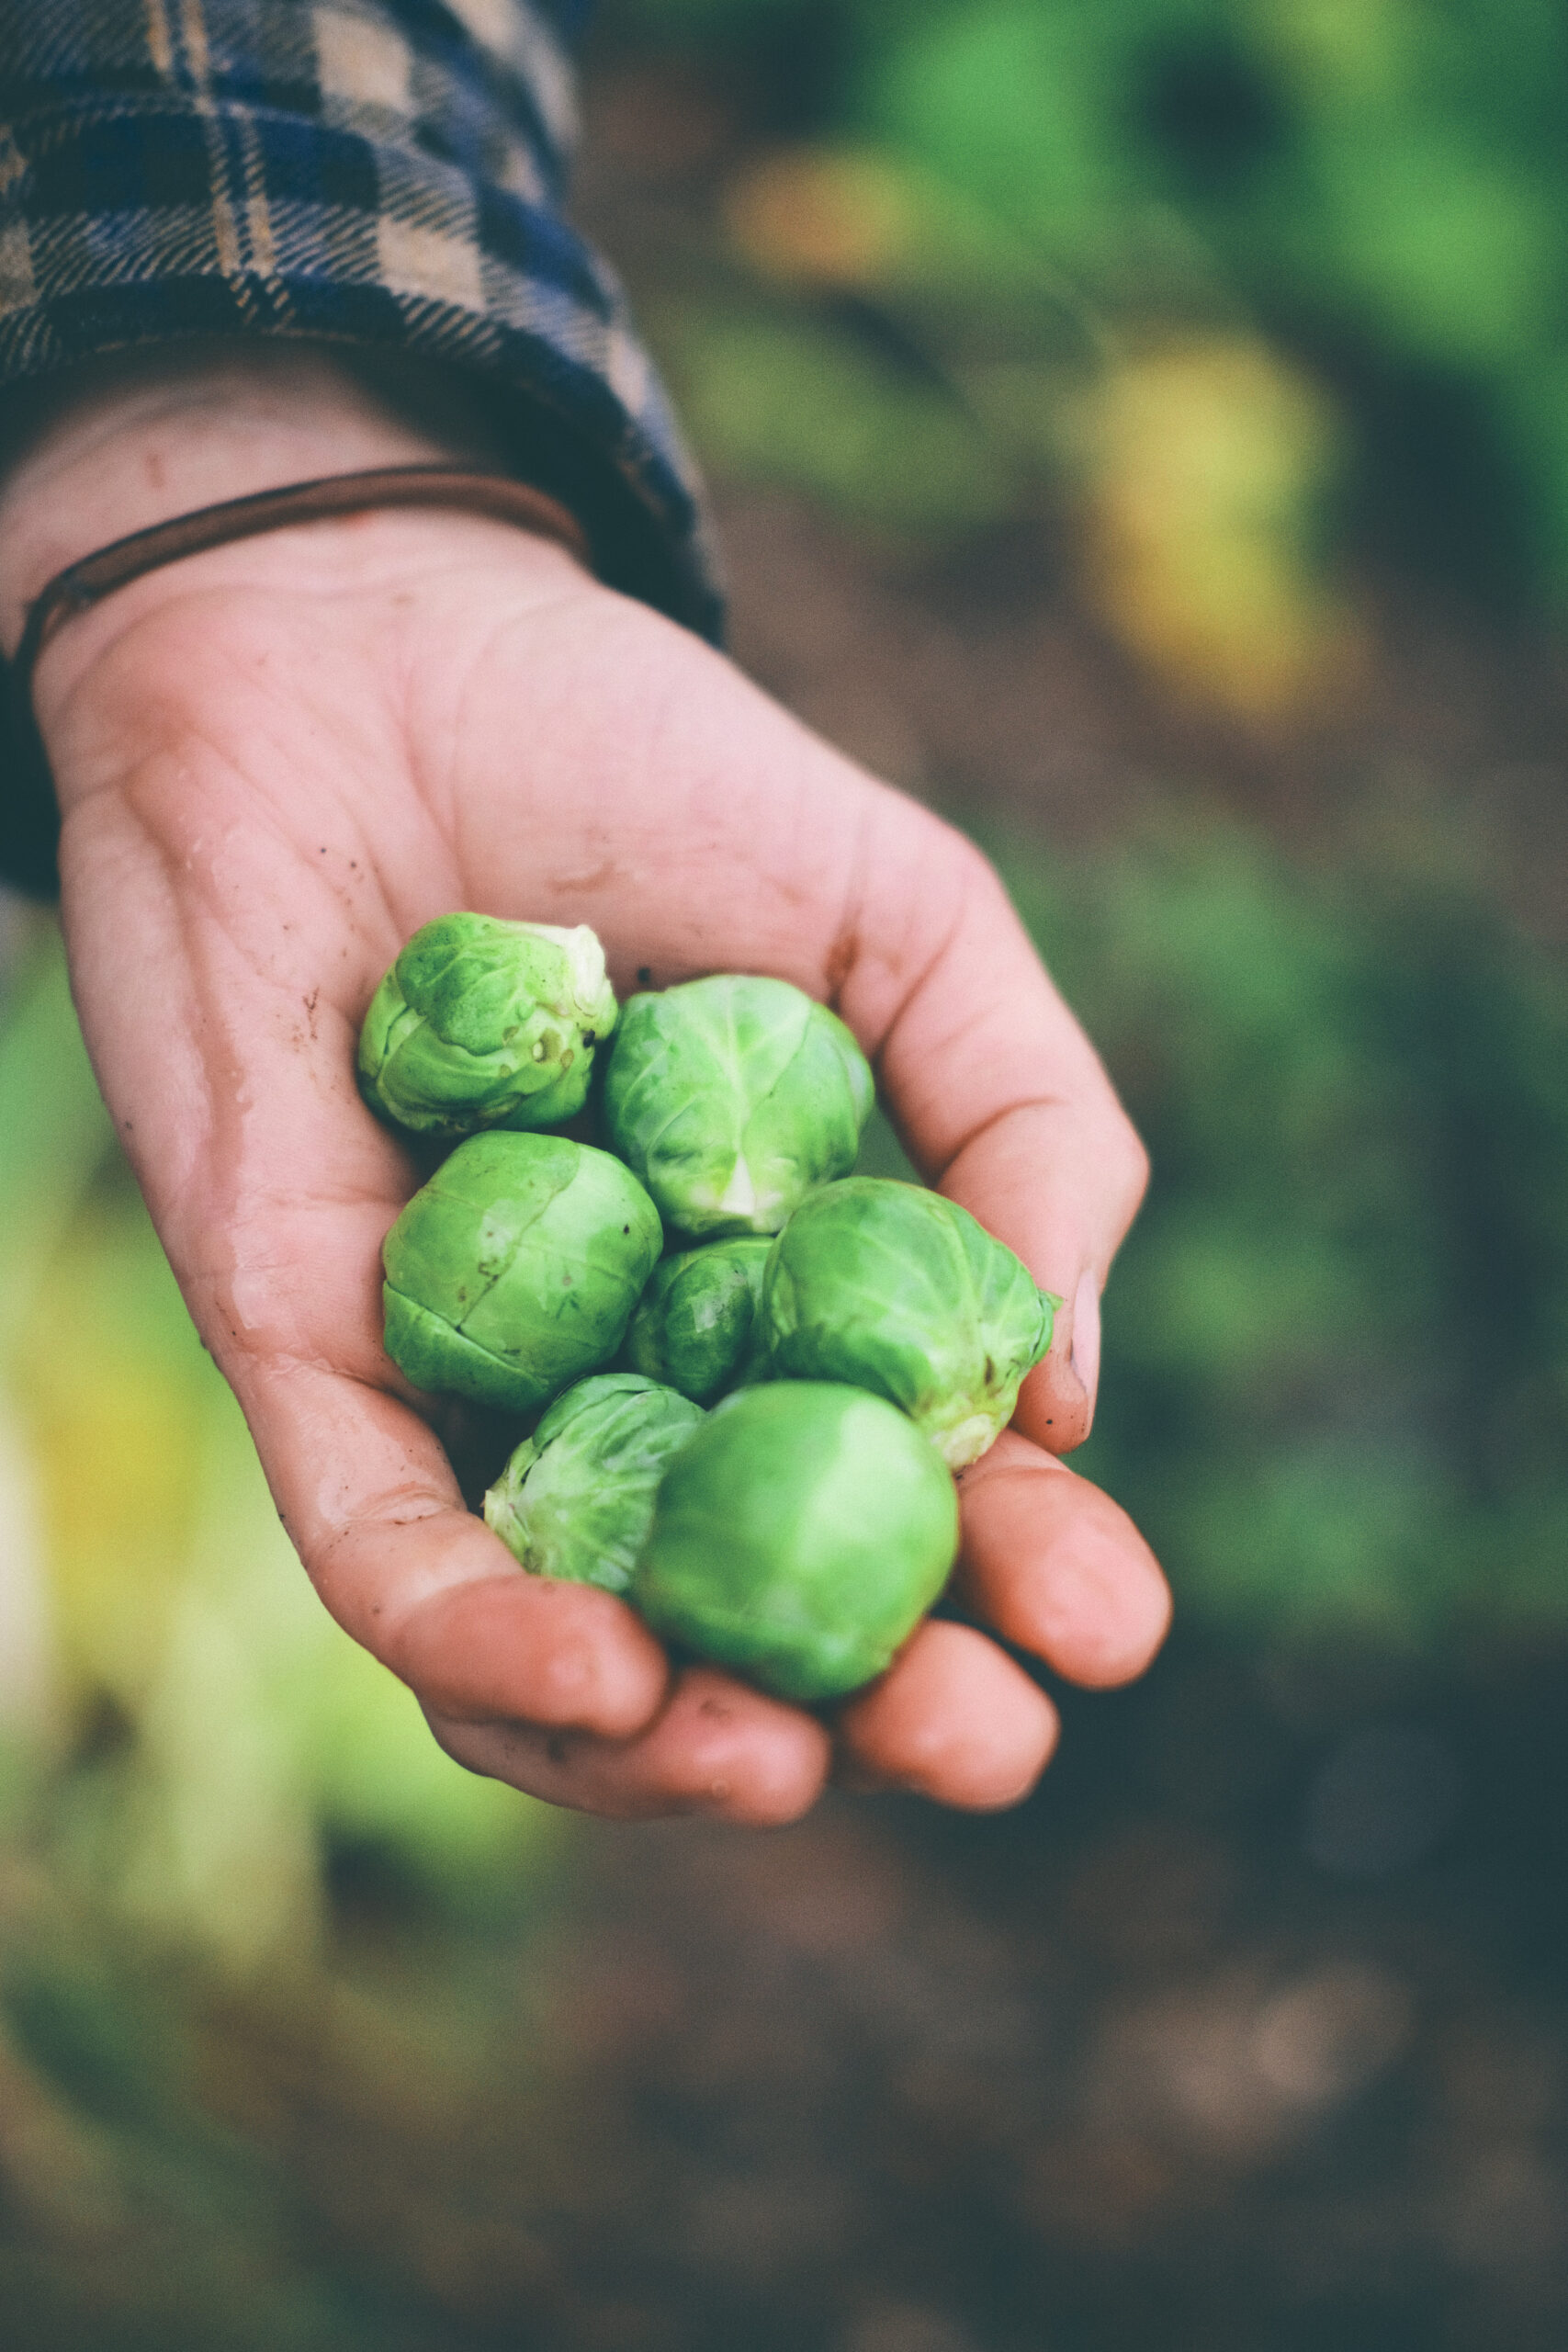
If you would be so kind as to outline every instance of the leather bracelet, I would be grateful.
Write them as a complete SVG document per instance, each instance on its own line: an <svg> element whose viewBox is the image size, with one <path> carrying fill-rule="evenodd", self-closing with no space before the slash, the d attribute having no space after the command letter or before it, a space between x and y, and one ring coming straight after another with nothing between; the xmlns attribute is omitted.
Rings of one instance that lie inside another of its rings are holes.
<svg viewBox="0 0 1568 2352"><path fill-rule="evenodd" d="M547 493L511 477L434 463L375 469L298 482L194 510L116 540L57 573L28 607L22 634L10 665L14 693L30 709L32 674L40 651L62 622L91 608L117 589L182 558L281 528L385 507L446 507L508 522L544 534L564 545L586 565L591 561L587 536L571 513Z"/></svg>
<svg viewBox="0 0 1568 2352"><path fill-rule="evenodd" d="M55 851L58 825L53 783L32 705L32 677L39 652L60 626L141 576L186 556L278 528L389 507L446 507L501 520L551 537L594 570L590 537L569 508L543 491L509 476L430 463L377 469L290 484L194 511L118 540L60 571L28 605L17 653L9 662L0 661L0 810L5 818L6 877L33 895L50 895L57 887Z"/></svg>

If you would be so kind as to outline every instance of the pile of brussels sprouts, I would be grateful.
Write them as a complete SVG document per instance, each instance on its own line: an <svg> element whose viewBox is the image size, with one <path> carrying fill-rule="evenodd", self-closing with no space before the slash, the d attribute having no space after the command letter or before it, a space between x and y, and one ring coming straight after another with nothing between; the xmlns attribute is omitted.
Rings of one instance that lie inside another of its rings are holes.
<svg viewBox="0 0 1568 2352"><path fill-rule="evenodd" d="M461 1139L400 1216L384 1242L386 1350L414 1386L503 1408L534 1423L485 1499L485 1518L526 1570L622 1592L660 1635L799 1702L852 1691L882 1671L948 1580L958 1544L953 1471L978 1458L1010 1416L1021 1379L1049 1346L1055 1301L969 1214L934 1192L851 1173L874 1096L872 1072L848 1028L830 1012L780 979L722 974L616 1003L594 933L461 913L440 917L411 939L376 992L360 1037L360 1091L376 1114L412 1134ZM554 1132L591 1108L608 1149Z"/></svg>

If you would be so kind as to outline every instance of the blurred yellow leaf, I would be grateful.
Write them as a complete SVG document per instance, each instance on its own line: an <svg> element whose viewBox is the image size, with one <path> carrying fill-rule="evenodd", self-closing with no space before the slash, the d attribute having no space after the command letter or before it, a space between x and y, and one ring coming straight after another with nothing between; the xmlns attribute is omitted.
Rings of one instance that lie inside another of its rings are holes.
<svg viewBox="0 0 1568 2352"><path fill-rule="evenodd" d="M1314 508L1331 481L1339 456L1338 419L1327 397L1260 344L1228 339L1186 342L1146 352L1106 372L1080 410L1083 586L1089 605L1116 638L1180 695L1253 719L1280 718L1348 679L1359 651L1355 620L1322 576L1312 546Z"/></svg>
<svg viewBox="0 0 1568 2352"><path fill-rule="evenodd" d="M1386 97L1405 80L1413 53L1417 58L1434 32L1429 15L1416 18L1404 0L1253 0L1250 21L1267 52L1271 54L1298 89L1318 101L1348 103Z"/></svg>
<svg viewBox="0 0 1568 2352"><path fill-rule="evenodd" d="M127 1199L82 1213L51 1259L17 1339L14 1359L17 1392L30 1440L48 1553L60 1656L70 1699L107 1690L121 1707L135 1708L158 1659L175 1597L186 1573L198 1462L198 1413L202 1390L218 1377L202 1352L140 1203Z"/></svg>
<svg viewBox="0 0 1568 2352"><path fill-rule="evenodd" d="M41 936L9 992L0 1030L0 1367L7 1363L16 1335L62 1236L113 1140L112 1127L92 1073L77 1024L58 930L51 925Z"/></svg>

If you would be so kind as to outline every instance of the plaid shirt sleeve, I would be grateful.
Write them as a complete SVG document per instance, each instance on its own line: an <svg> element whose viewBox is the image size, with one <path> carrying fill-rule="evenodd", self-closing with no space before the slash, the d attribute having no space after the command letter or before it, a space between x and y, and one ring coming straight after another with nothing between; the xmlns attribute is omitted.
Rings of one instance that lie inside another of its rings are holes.
<svg viewBox="0 0 1568 2352"><path fill-rule="evenodd" d="M576 0L0 0L0 395L89 358L192 336L288 337L419 353L489 382L503 426L515 425L518 472L568 502L587 527L600 576L707 635L717 630L717 600L692 469L612 275L561 217L564 172L573 136L573 88L564 33L582 12Z"/></svg>

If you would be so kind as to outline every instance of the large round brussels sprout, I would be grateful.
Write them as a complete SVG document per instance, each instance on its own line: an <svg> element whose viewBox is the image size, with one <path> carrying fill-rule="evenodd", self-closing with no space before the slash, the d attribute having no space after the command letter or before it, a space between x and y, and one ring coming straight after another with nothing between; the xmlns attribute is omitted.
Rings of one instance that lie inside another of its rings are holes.
<svg viewBox="0 0 1568 2352"><path fill-rule="evenodd" d="M657 1211L636 1178L611 1155L561 1137L495 1131L468 1138L407 1204L384 1243L386 1348L414 1385L525 1412L538 1408L577 1378L606 1363L621 1344L631 1312L660 1253L662 1237Z"/></svg>
<svg viewBox="0 0 1568 2352"><path fill-rule="evenodd" d="M797 1212L773 1247L763 1282L770 1371L776 1376L851 1383L886 1396L909 1415L953 1470L984 1453L1011 1416L1021 1380L1049 1348L1056 1299L1039 1290L1019 1260L964 1210L936 1193L889 1180L852 1177L820 1191Z"/></svg>
<svg viewBox="0 0 1568 2352"><path fill-rule="evenodd" d="M743 1236L710 1243L666 1259L658 1266L628 1328L625 1356L637 1372L667 1384L705 1405L737 1385L754 1369L761 1332L760 1309L763 1269L773 1244L766 1236Z"/></svg>
<svg viewBox="0 0 1568 2352"><path fill-rule="evenodd" d="M671 1388L631 1374L609 1374L583 1379L555 1400L531 1436L515 1450L499 1481L485 1494L484 1518L525 1569L541 1576L596 1585L610 1591L624 1591L652 1521L655 1494L670 1463L704 1418L700 1408Z"/></svg>
<svg viewBox="0 0 1568 2352"><path fill-rule="evenodd" d="M784 980L723 974L627 1000L605 1077L604 1111L613 1147L643 1180L667 1223L697 1237L776 1232L810 1192L852 1167L875 1091L869 1067L848 1028L831 1012Z"/></svg>
<svg viewBox="0 0 1568 2352"><path fill-rule="evenodd" d="M453 912L424 925L407 944L376 991L361 1033L358 1065L361 1091L372 1109L411 1130L453 1135L488 1127L531 1130L559 1124L582 1108L597 1044L613 1031L617 1012L599 942L592 930L504 921L472 912Z"/></svg>
<svg viewBox="0 0 1568 2352"><path fill-rule="evenodd" d="M881 1673L948 1579L958 1544L954 1485L930 1445L900 1413L880 1398L844 1385L784 1382L739 1391L721 1402L675 1456L659 1490L652 1527L633 1576L630 1598L654 1630L744 1674L780 1696L809 1703L845 1694Z"/></svg>

